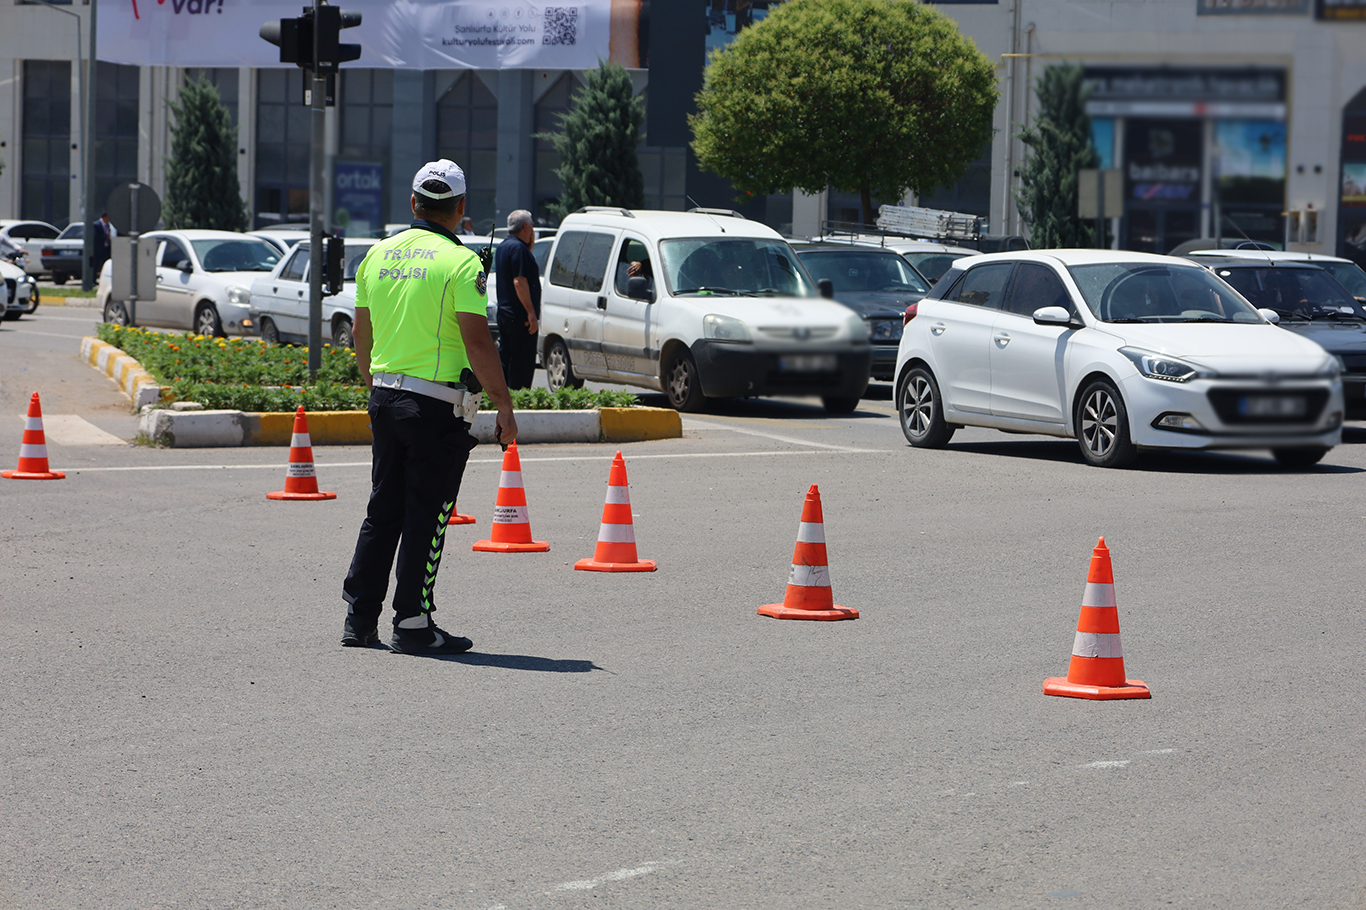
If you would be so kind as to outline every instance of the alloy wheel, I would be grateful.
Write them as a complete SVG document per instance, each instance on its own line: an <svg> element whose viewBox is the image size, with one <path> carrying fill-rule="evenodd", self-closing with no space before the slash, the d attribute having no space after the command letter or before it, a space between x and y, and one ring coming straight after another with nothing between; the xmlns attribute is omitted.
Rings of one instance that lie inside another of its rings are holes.
<svg viewBox="0 0 1366 910"><path fill-rule="evenodd" d="M1087 398L1083 406L1081 424L1082 440L1088 451L1097 459L1104 459L1114 446L1119 429L1118 411L1111 395L1104 388L1098 388Z"/></svg>
<svg viewBox="0 0 1366 910"><path fill-rule="evenodd" d="M936 405L933 387L925 376L915 375L904 386L905 390L902 403L903 421L909 433L917 437L923 437L929 432Z"/></svg>

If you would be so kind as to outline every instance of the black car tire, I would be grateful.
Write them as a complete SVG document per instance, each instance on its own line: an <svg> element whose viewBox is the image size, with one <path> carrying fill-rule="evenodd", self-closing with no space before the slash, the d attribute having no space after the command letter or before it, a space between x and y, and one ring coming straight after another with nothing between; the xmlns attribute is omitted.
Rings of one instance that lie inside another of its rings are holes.
<svg viewBox="0 0 1366 910"><path fill-rule="evenodd" d="M123 301L111 300L106 303L103 312L103 319L105 323L122 326L126 326L130 324L127 310Z"/></svg>
<svg viewBox="0 0 1366 910"><path fill-rule="evenodd" d="M339 317L334 321L332 329L332 341L334 346L349 348L354 347L353 325L351 320L344 317Z"/></svg>
<svg viewBox="0 0 1366 910"><path fill-rule="evenodd" d="M0 318L7 321L11 321L18 320L22 314L19 310L6 310Z"/></svg>
<svg viewBox="0 0 1366 910"><path fill-rule="evenodd" d="M546 346L544 356L544 366L547 376L547 385L552 392L564 388L582 388L584 380L575 376L567 347L561 338L553 338Z"/></svg>
<svg viewBox="0 0 1366 910"><path fill-rule="evenodd" d="M221 321L216 309L212 303L202 302L195 310L193 323L195 334L213 337L223 335Z"/></svg>
<svg viewBox="0 0 1366 910"><path fill-rule="evenodd" d="M260 321L259 333L264 343L271 345L279 345L280 339L278 328L272 319L268 317L262 317Z"/></svg>
<svg viewBox="0 0 1366 910"><path fill-rule="evenodd" d="M65 273L61 273L54 271L52 274L52 282L56 285L64 285L68 279L68 275Z"/></svg>
<svg viewBox="0 0 1366 910"><path fill-rule="evenodd" d="M1131 440L1127 409L1118 391L1110 381L1098 378L1087 385L1077 400L1075 422L1079 447L1085 462L1097 467L1120 468L1128 466L1136 460L1138 450Z"/></svg>
<svg viewBox="0 0 1366 910"><path fill-rule="evenodd" d="M1307 469L1321 461L1329 451L1329 447L1321 446L1303 446L1300 447L1274 448L1272 453L1278 463L1284 467L1296 469Z"/></svg>
<svg viewBox="0 0 1366 910"><path fill-rule="evenodd" d="M853 413L857 408L861 398L856 397L823 397L822 402L827 412L834 414L846 414Z"/></svg>
<svg viewBox="0 0 1366 910"><path fill-rule="evenodd" d="M898 387L896 399L900 423L905 437L912 446L924 448L942 448L948 443L956 430L955 426L947 424L943 416L942 399L938 385L932 373L926 367L916 367L906 373Z"/></svg>
<svg viewBox="0 0 1366 910"><path fill-rule="evenodd" d="M663 375L663 383L670 405L681 412L699 412L705 409L707 400L703 394L695 360L688 349L680 345L669 361Z"/></svg>

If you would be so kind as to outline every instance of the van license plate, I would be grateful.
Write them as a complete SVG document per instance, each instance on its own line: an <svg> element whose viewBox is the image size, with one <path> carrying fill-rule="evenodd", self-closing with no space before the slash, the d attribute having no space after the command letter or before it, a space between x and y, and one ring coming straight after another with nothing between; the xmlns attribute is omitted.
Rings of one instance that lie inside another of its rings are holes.
<svg viewBox="0 0 1366 910"><path fill-rule="evenodd" d="M1257 418L1277 418L1302 417L1307 414L1307 400L1302 396L1259 396L1251 395L1241 398L1239 405L1239 411L1243 416Z"/></svg>
<svg viewBox="0 0 1366 910"><path fill-rule="evenodd" d="M779 357L779 369L784 371L799 372L827 372L837 370L838 362L836 355L825 354L821 355L794 355Z"/></svg>

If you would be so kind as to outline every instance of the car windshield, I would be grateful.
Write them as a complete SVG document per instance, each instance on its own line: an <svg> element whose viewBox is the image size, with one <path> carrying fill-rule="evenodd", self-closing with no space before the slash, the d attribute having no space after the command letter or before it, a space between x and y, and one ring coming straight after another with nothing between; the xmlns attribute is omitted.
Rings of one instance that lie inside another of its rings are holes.
<svg viewBox="0 0 1366 910"><path fill-rule="evenodd" d="M208 272L270 271L280 259L280 253L270 243L254 238L193 240L191 244L204 270Z"/></svg>
<svg viewBox="0 0 1366 910"><path fill-rule="evenodd" d="M1310 319L1344 318L1366 320L1366 313L1345 288L1321 270L1308 268L1216 268L1215 273L1256 306L1271 309L1285 317Z"/></svg>
<svg viewBox="0 0 1366 910"><path fill-rule="evenodd" d="M1317 260L1313 263L1326 271L1355 297L1366 298L1366 272L1354 262L1330 262Z"/></svg>
<svg viewBox="0 0 1366 910"><path fill-rule="evenodd" d="M374 244L358 245L349 245L345 246L345 262L344 281L354 281L361 263Z"/></svg>
<svg viewBox="0 0 1366 910"><path fill-rule="evenodd" d="M888 251L848 249L803 250L799 255L810 276L816 280L829 279L837 293L846 291L865 292L900 292L927 293L929 288L918 273L898 254Z"/></svg>
<svg viewBox="0 0 1366 910"><path fill-rule="evenodd" d="M83 223L75 223L68 226L62 231L57 239L67 240L72 239L83 239Z"/></svg>
<svg viewBox="0 0 1366 910"><path fill-rule="evenodd" d="M938 252L929 252L921 253L909 252L903 254L920 273L932 283L937 281L951 266L956 259L961 258L963 254L957 254Z"/></svg>
<svg viewBox="0 0 1366 910"><path fill-rule="evenodd" d="M672 295L770 296L814 296L814 286L792 250L785 241L759 238L706 239L670 239L660 243L660 250L665 280Z"/></svg>
<svg viewBox="0 0 1366 910"><path fill-rule="evenodd" d="M1119 263L1069 266L1069 270L1091 312L1101 321L1113 323L1174 323L1217 322L1260 323L1263 319L1247 302L1204 268L1197 266L1172 266L1147 263Z"/></svg>

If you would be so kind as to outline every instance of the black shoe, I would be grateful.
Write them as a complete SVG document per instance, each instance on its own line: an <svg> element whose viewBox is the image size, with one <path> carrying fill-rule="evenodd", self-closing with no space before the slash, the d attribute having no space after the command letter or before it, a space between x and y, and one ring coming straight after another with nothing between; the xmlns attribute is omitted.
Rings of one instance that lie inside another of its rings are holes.
<svg viewBox="0 0 1366 910"><path fill-rule="evenodd" d="M376 620L369 621L368 627L363 626L363 620L359 620L352 615L348 615L345 622L341 644L345 647L368 647L380 644Z"/></svg>
<svg viewBox="0 0 1366 910"><path fill-rule="evenodd" d="M450 634L432 625L425 628L413 629L395 628L390 643L391 649L399 653L422 655L459 654L470 650L473 644L470 639Z"/></svg>

